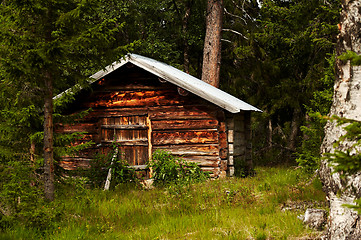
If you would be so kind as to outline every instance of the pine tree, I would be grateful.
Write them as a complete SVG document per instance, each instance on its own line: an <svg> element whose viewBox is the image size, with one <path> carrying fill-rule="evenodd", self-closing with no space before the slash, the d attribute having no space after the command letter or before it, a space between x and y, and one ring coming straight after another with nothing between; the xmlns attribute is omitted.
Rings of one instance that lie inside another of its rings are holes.
<svg viewBox="0 0 361 240"><path fill-rule="evenodd" d="M0 66L3 77L10 84L27 84L30 89L38 89L42 98L44 118L43 132L44 136L44 191L46 199L52 201L54 197L54 171L53 148L53 94L76 83L86 83L88 72L100 68L121 57L127 51L129 46L120 46L118 39L123 24L111 18L107 18L107 10L101 7L102 1L92 0L73 1L61 0L29 0L27 1L3 1L0 7L0 55L1 59Z"/></svg>

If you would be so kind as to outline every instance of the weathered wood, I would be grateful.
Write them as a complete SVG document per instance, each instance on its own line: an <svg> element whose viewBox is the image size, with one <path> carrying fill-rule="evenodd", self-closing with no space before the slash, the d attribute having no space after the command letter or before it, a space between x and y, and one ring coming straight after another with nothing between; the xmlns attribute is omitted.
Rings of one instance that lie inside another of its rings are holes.
<svg viewBox="0 0 361 240"><path fill-rule="evenodd" d="M89 123L85 122L87 123L83 123L67 124L65 125L61 124L57 124L55 128L55 132L60 133L67 133L82 132L93 133L97 133L97 125L94 123Z"/></svg>
<svg viewBox="0 0 361 240"><path fill-rule="evenodd" d="M227 134L224 132L220 132L219 135L219 146L222 150L223 148L226 149L228 144L227 139Z"/></svg>
<svg viewBox="0 0 361 240"><path fill-rule="evenodd" d="M155 131L159 130L180 129L211 129L216 130L218 125L218 121L214 119L208 119L204 120L163 120L155 121L157 120L152 121L152 129Z"/></svg>
<svg viewBox="0 0 361 240"><path fill-rule="evenodd" d="M116 143L117 143L124 146L131 146L135 145L142 146L148 146L148 139L136 139L134 140L130 140L116 141ZM112 143L115 141L111 140L105 141L107 140L102 140L101 143L107 144Z"/></svg>
<svg viewBox="0 0 361 240"><path fill-rule="evenodd" d="M83 95L75 108L77 112L92 107L92 111L78 123L71 126L64 126L59 131L75 132L79 131L88 132L83 139L78 140L76 144L90 140L95 142L94 146L86 153L78 153L73 156L68 156L64 158L69 168L78 166L74 161L80 161L79 166L84 165L83 159L91 159L97 151L106 154L113 150L111 144L115 141L120 145L119 149L123 158L127 160L130 165L144 166L151 157L153 151L158 149L165 150L188 161L196 162L204 170L212 170L212 177L225 172L229 165L234 163L226 160L229 156L233 158L234 151L228 152L228 143L230 139L227 133L236 128L235 135L244 127L239 123L232 120L233 128L230 128L226 120L224 111L218 107L192 94L185 97L180 96L175 86L167 82L162 82L156 77L137 67L125 68L103 80L99 81L93 91ZM237 114L236 121L243 121L243 114ZM240 147L239 143L235 140L234 147ZM231 119L235 115L229 115ZM240 153L236 151L236 156Z"/></svg>
<svg viewBox="0 0 361 240"><path fill-rule="evenodd" d="M227 160L221 160L219 166L220 166L220 170L222 171L226 171L228 167L227 164Z"/></svg>
<svg viewBox="0 0 361 240"><path fill-rule="evenodd" d="M67 159L63 159L60 163L59 165L64 169L67 170L73 170L81 168L83 168L85 169L90 167L90 163L92 160L93 159L79 158L69 158Z"/></svg>
<svg viewBox="0 0 361 240"><path fill-rule="evenodd" d="M197 165L203 168L204 167L219 167L220 163L220 159L218 157L206 156L208 157L202 156L190 156L186 157L182 157L182 159L188 162L192 162L197 163Z"/></svg>
<svg viewBox="0 0 361 240"><path fill-rule="evenodd" d="M101 128L106 129L112 129L125 130L129 130L144 129L148 129L148 127L144 125L101 125Z"/></svg>
<svg viewBox="0 0 361 240"><path fill-rule="evenodd" d="M149 114L149 118L152 120L169 120L176 119L180 120L185 119L189 120L204 119L216 119L217 114L217 110L215 107L204 105L206 106L198 105L183 105L179 106L164 106L142 107L113 108L104 108L94 109L85 117L86 121L94 121L100 118L115 117L128 116Z"/></svg>
<svg viewBox="0 0 361 240"><path fill-rule="evenodd" d="M192 131L164 132L153 132L152 137L152 144L155 145L182 144L195 143L217 143L218 141L218 132L216 131L206 131L202 130L204 131Z"/></svg>
<svg viewBox="0 0 361 240"><path fill-rule="evenodd" d="M217 114L217 110L213 107L207 106L193 105L184 105L180 106L168 106L155 108L155 107L149 109L149 115L152 120L162 120L181 119L185 119L189 120L194 119L216 119Z"/></svg>
<svg viewBox="0 0 361 240"><path fill-rule="evenodd" d="M219 151L219 155L222 160L229 158L228 157L228 148L221 148Z"/></svg>
<svg viewBox="0 0 361 240"><path fill-rule="evenodd" d="M209 156L218 156L219 154L218 148L218 144L194 144L190 145L174 145L158 146L154 146L155 151L157 149L167 151L173 154L173 155L182 156L188 155Z"/></svg>
<svg viewBox="0 0 361 240"><path fill-rule="evenodd" d="M105 107L123 107L150 106L173 105L182 105L186 103L186 99L174 94L174 91L170 90L166 90L150 91L142 90L144 91L121 91L109 93L100 92L96 93L92 97L92 101L84 103L84 107L92 108Z"/></svg>
<svg viewBox="0 0 361 240"><path fill-rule="evenodd" d="M228 142L230 143L233 143L234 139L234 130L228 130L228 135L227 133L228 138Z"/></svg>

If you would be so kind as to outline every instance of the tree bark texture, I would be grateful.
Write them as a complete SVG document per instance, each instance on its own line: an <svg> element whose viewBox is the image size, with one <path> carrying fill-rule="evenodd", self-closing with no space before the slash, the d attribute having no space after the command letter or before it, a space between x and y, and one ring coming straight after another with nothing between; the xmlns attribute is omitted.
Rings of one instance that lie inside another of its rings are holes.
<svg viewBox="0 0 361 240"><path fill-rule="evenodd" d="M187 34L188 28L189 20L191 13L191 9L193 1L187 1L186 8L184 16L182 20L182 29L184 40L184 49L183 56L184 60L183 67L185 72L189 74L189 67L190 63L189 54L190 47L189 47Z"/></svg>
<svg viewBox="0 0 361 240"><path fill-rule="evenodd" d="M52 78L50 73L48 71L45 75L45 79L44 112L44 190L45 198L50 201L54 201L54 172L53 149L53 93Z"/></svg>
<svg viewBox="0 0 361 240"><path fill-rule="evenodd" d="M324 186L325 191L330 204L330 211L328 223L327 239L361 239L361 235L360 216L354 211L344 206L344 204L353 204L355 199L361 196L361 174L357 174L341 180L340 174L334 173L332 168L326 160L322 160L319 174ZM334 115L350 119L361 120L361 66L351 66L350 61L344 62L337 59L336 66L336 79L334 89L333 103L330 112L330 116ZM361 54L361 1L343 0L342 5L340 32L338 37L337 56L348 50ZM328 122L325 128L325 137L321 149L321 154L332 152L336 149L332 145L345 133L343 126L339 126L334 122ZM349 148L352 143L346 142L337 147L340 150L345 150Z"/></svg>
<svg viewBox="0 0 361 240"><path fill-rule="evenodd" d="M202 80L218 88L219 86L219 78L221 58L221 33L222 29L223 7L223 0L208 0L207 6L206 27L206 33L205 37L203 57L202 76Z"/></svg>

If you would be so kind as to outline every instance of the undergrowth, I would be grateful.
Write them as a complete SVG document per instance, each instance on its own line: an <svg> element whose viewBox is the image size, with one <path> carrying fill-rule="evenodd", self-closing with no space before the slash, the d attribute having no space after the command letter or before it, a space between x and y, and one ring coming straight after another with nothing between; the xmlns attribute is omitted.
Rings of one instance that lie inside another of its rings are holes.
<svg viewBox="0 0 361 240"><path fill-rule="evenodd" d="M184 185L180 187L169 186L147 190L124 184L118 185L113 191L103 191L99 189L90 189L84 186L82 180L66 186L57 192L57 199L54 205L58 205L63 210L61 218L52 223L53 227L44 232L40 232L35 229L22 226L15 226L0 233L0 239L49 239L53 240L68 239L286 239L302 237L310 237L315 234L311 230L306 228L297 217L304 210L294 211L283 211L281 207L291 203L298 204L308 201L320 206L325 201L325 197L317 180L310 184L306 184L309 176L296 169L278 168L256 168L256 176L247 178L226 178Z"/></svg>

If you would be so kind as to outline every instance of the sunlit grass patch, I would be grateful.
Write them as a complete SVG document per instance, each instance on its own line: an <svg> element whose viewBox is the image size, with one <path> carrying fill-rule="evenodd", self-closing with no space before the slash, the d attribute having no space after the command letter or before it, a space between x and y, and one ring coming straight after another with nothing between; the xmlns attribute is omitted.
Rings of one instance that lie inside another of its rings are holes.
<svg viewBox="0 0 361 240"><path fill-rule="evenodd" d="M140 189L136 187L120 187L108 192L98 189L93 190L84 188L79 191L72 189L63 190L56 200L64 211L61 221L54 223L58 228L50 230L44 235L43 239L187 239L287 239L313 235L312 231L304 226L297 217L303 210L284 211L283 206L291 203L325 201L325 196L318 181L307 185L309 178L297 169L277 168L257 168L255 177L243 178L225 178L192 184L178 185L172 185L162 188L156 188L149 190Z"/></svg>

